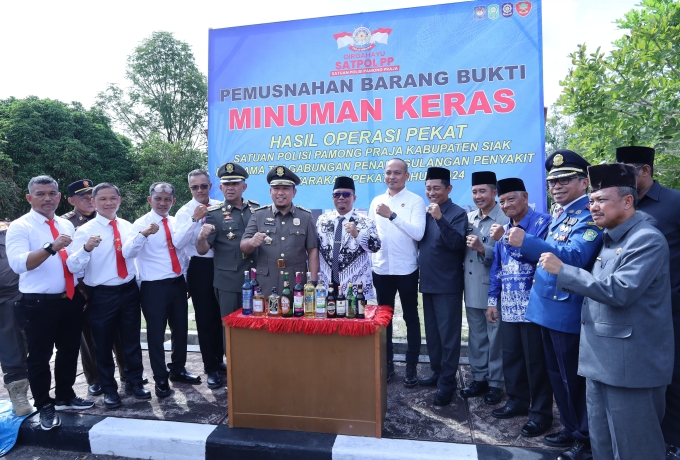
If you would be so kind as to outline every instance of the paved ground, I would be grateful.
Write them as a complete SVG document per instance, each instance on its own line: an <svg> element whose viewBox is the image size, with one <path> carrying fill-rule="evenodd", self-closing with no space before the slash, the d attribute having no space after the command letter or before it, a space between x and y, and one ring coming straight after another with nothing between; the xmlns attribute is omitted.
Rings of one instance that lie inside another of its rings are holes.
<svg viewBox="0 0 680 460"><path fill-rule="evenodd" d="M65 451L61 450L49 449L32 446L16 446L3 458L7 460L128 460L130 457L125 457L105 455L99 455L87 453Z"/></svg>

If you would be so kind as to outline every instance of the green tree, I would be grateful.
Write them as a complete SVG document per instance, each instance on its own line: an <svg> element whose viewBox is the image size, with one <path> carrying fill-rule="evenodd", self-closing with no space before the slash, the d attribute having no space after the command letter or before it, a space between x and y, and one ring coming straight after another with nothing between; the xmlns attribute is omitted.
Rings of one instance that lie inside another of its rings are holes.
<svg viewBox="0 0 680 460"><path fill-rule="evenodd" d="M148 212L150 208L147 202L148 193L150 185L158 181L170 182L175 187L175 194L178 202L171 211L173 215L183 204L192 199L187 183L187 174L194 169L205 168L207 164L207 157L204 151L193 149L179 143L171 143L166 141L158 134L152 134L148 139L134 148L129 157L133 165L134 179L121 188L123 197L120 214L128 220L133 220Z"/></svg>
<svg viewBox="0 0 680 460"><path fill-rule="evenodd" d="M207 79L197 68L193 54L188 44L175 38L172 33L159 31L154 33L140 44L128 58L126 76L131 86L124 90L114 83L98 95L97 104L137 143L149 141L152 135L161 134L167 142L184 146L189 149L205 148L206 144L205 132L207 117Z"/></svg>
<svg viewBox="0 0 680 460"><path fill-rule="evenodd" d="M593 53L588 52L584 44L570 55L574 66L561 84L564 88L558 103L564 114L573 117L573 124L568 131L574 137L568 142L574 150L584 154L593 163L613 161L616 147L626 145L641 145L654 147L657 151L655 173L660 182L676 188L680 185L680 97L680 3L675 0L643 0L637 9L630 10L618 23L620 29L626 31L622 37L614 42L614 48L607 56L598 49Z"/></svg>
<svg viewBox="0 0 680 460"><path fill-rule="evenodd" d="M56 214L64 213L72 208L66 201L68 184L79 179L88 178L95 182L109 181L118 184L126 183L133 179L132 166L127 156L131 143L112 131L108 117L99 109L86 110L78 103L67 104L54 100L29 97L25 99L10 98L0 101L0 175L2 182L0 189L0 211L16 217L31 208L25 199L26 187L31 177L44 174L50 175L58 181L63 197Z"/></svg>
<svg viewBox="0 0 680 460"><path fill-rule="evenodd" d="M570 131L573 122L571 117L563 115L556 106L552 106L546 119L545 130L545 151L547 156L556 150L569 148L570 143L574 141L574 136Z"/></svg>

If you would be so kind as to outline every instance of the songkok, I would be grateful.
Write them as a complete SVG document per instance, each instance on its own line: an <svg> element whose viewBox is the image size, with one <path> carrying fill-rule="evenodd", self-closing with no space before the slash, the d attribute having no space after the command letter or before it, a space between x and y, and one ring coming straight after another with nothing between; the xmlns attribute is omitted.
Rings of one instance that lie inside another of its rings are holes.
<svg viewBox="0 0 680 460"><path fill-rule="evenodd" d="M620 163L637 164L645 164L653 166L654 161L655 151L653 148L637 146L627 146L623 147L616 148L616 162Z"/></svg>
<svg viewBox="0 0 680 460"><path fill-rule="evenodd" d="M350 189L354 191L355 191L355 185L353 179L350 177L342 176L338 176L335 180L333 190L340 189Z"/></svg>
<svg viewBox="0 0 680 460"><path fill-rule="evenodd" d="M496 174L491 171L481 171L477 172L473 172L471 180L472 180L472 186L480 185L484 185L488 184L495 185L497 181Z"/></svg>
<svg viewBox="0 0 680 460"><path fill-rule="evenodd" d="M274 166L270 171L267 176L267 182L272 186L282 185L293 186L300 184L300 180L298 176L294 173L284 166Z"/></svg>
<svg viewBox="0 0 680 460"><path fill-rule="evenodd" d="M92 191L93 186L93 182L88 179L82 179L84 180L79 180L72 183L68 186L68 191L69 197L73 197L75 195L81 195Z"/></svg>
<svg viewBox="0 0 680 460"><path fill-rule="evenodd" d="M605 188L626 186L635 189L637 184L637 172L635 167L629 164L615 163L591 166L587 168L592 191L597 191Z"/></svg>
<svg viewBox="0 0 680 460"><path fill-rule="evenodd" d="M575 175L580 174L587 175L587 167L591 164L574 152L570 150L562 149L564 150L557 150L547 157L545 164L546 171L549 171L546 180L575 176Z"/></svg>
<svg viewBox="0 0 680 460"><path fill-rule="evenodd" d="M434 180L438 179L443 180L450 180L451 174L449 170L445 168L437 167L431 167L427 169L425 180Z"/></svg>
<svg viewBox="0 0 680 460"><path fill-rule="evenodd" d="M506 178L498 181L496 185L499 196L506 193L515 192L525 192L526 190L523 180L519 178Z"/></svg>

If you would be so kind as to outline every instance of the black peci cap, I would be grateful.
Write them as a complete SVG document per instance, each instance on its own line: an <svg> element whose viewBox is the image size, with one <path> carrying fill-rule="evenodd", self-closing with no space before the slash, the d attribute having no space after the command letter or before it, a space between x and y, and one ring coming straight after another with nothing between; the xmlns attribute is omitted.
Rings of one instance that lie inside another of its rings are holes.
<svg viewBox="0 0 680 460"><path fill-rule="evenodd" d="M597 191L605 188L626 186L635 189L637 185L637 171L635 167L629 164L615 163L596 165L588 167L588 174L592 191Z"/></svg>
<svg viewBox="0 0 680 460"><path fill-rule="evenodd" d="M591 165L578 154L570 150L562 149L564 150L557 150L547 157L545 163L545 167L548 172L546 179L547 180L573 176L579 174L587 175L587 167Z"/></svg>
<svg viewBox="0 0 680 460"><path fill-rule="evenodd" d="M217 177L219 177L221 183L228 183L239 182L245 180L249 175L247 171L241 166L236 163L231 162L227 162L218 168L217 173Z"/></svg>
<svg viewBox="0 0 680 460"><path fill-rule="evenodd" d="M499 196L511 192L525 192L526 190L523 180L518 178L506 178L498 181L496 185Z"/></svg>
<svg viewBox="0 0 680 460"><path fill-rule="evenodd" d="M445 168L437 167L431 167L427 169L425 180L434 180L438 179L443 180L450 180L451 174L449 170Z"/></svg>
<svg viewBox="0 0 680 460"><path fill-rule="evenodd" d="M73 197L75 195L81 195L92 191L93 187L93 182L88 179L82 179L84 180L79 180L72 183L68 186L68 191L69 197Z"/></svg>
<svg viewBox="0 0 680 460"><path fill-rule="evenodd" d="M355 185L353 179L350 177L342 176L338 176L335 180L333 190L340 189L350 189L354 191L355 191Z"/></svg>
<svg viewBox="0 0 680 460"><path fill-rule="evenodd" d="M655 154L655 149L647 147L635 146L624 146L616 149L616 162L620 163L637 164L645 164L653 166Z"/></svg>
<svg viewBox="0 0 680 460"><path fill-rule="evenodd" d="M479 171L477 172L473 172L471 178L472 186L489 184L494 185L498 182L495 173L491 171Z"/></svg>
<svg viewBox="0 0 680 460"><path fill-rule="evenodd" d="M298 176L291 171L285 166L274 166L270 171L267 176L267 182L272 186L281 185L294 186L300 184L300 180Z"/></svg>

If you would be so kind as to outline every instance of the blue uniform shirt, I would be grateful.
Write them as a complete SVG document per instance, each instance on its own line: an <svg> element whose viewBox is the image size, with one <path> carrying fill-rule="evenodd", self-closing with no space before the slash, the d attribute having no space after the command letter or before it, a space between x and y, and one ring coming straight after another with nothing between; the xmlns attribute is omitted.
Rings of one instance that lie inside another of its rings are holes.
<svg viewBox="0 0 680 460"><path fill-rule="evenodd" d="M545 240L532 235L526 235L519 253L531 260L538 260L542 253L549 252L557 256L563 263L590 271L602 245L602 229L595 225L588 207L589 197L586 195L572 203L564 211L562 215L550 224L549 232ZM538 267L535 272L534 283L526 313L526 319L550 329L568 333L579 334L581 327L580 321L583 296L556 289L557 277Z"/></svg>
<svg viewBox="0 0 680 460"><path fill-rule="evenodd" d="M494 247L494 258L490 272L490 286L488 300L488 306L498 306L500 300L502 322L530 322L524 317L528 303L536 264L538 257L532 258L523 256L518 248L512 247L504 237ZM526 232L527 236L532 235L542 240L548 231L548 227L551 221L550 215L533 211L531 207L525 217L517 225ZM506 232L513 226L511 221L503 227Z"/></svg>

